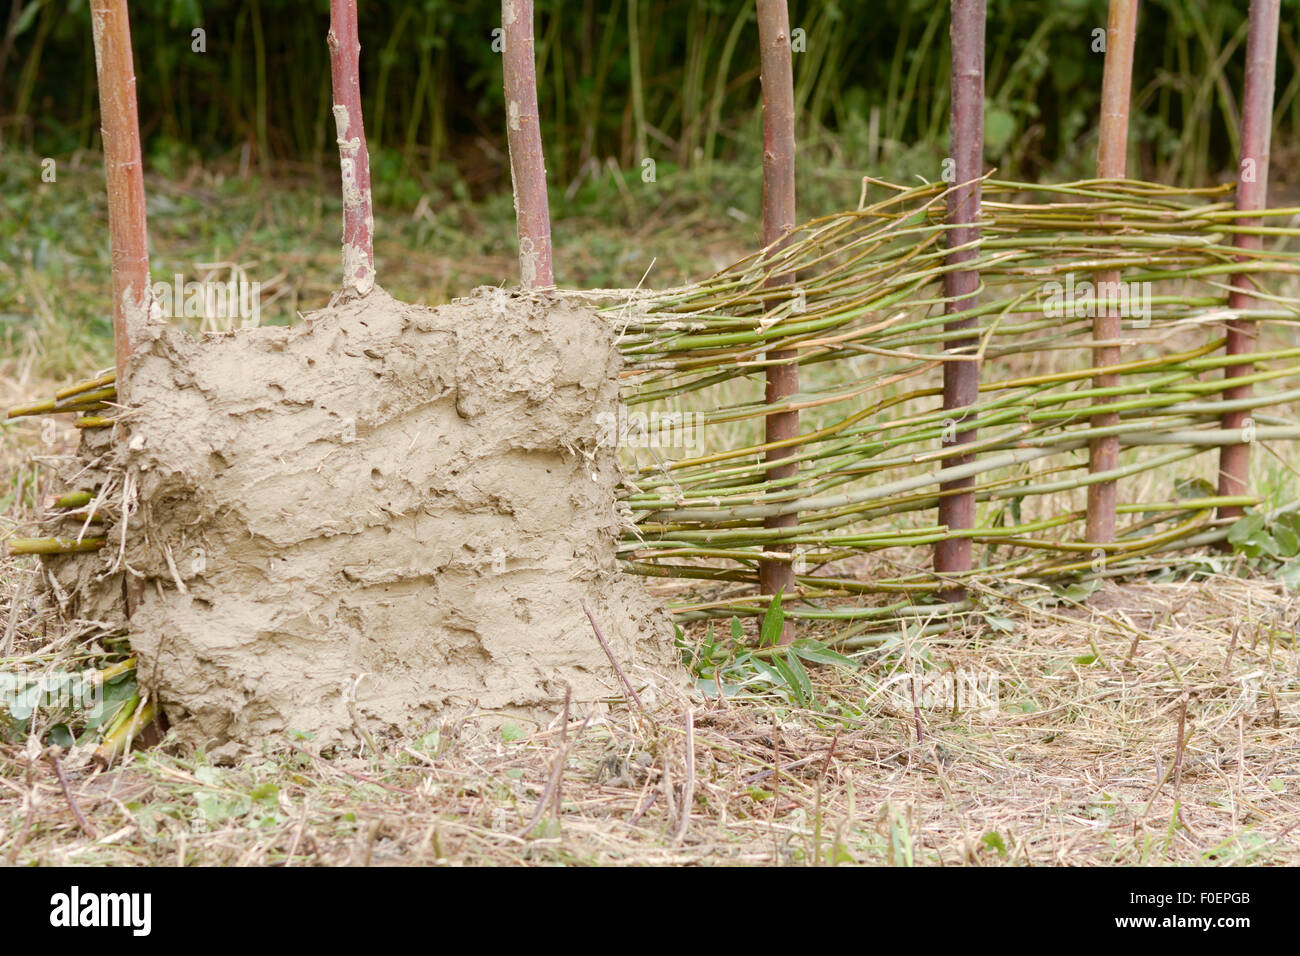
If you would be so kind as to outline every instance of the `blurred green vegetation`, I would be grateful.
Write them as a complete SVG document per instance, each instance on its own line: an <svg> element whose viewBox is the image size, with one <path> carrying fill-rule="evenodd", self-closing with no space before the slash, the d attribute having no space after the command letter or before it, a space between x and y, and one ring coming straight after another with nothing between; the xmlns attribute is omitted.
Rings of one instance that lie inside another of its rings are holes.
<svg viewBox="0 0 1300 956"><path fill-rule="evenodd" d="M545 142L552 188L572 194L613 166L638 177L645 158L655 159L658 175L725 162L758 165L759 87L753 0L537 0L537 60ZM332 164L326 0L151 0L131 4L141 120L150 168L161 175L178 175L196 160L224 160L263 169L322 169ZM411 206L431 193L451 202L507 190L499 54L492 49L500 14L499 0L361 0L362 91L380 201ZM801 33L795 67L801 148L813 169L839 168L897 179L934 178L947 148L948 3L938 0L791 0L791 23ZM1103 57L1093 50L1095 30L1105 27L1107 0L989 0L986 158L1007 176L1065 178L1087 175L1092 167ZM1148 0L1142 7L1135 67L1130 170L1146 179L1201 183L1233 171L1248 0ZM0 46L0 134L4 145L56 157L97 146L98 117L87 0L14 0ZM1293 156L1300 122L1300 0L1284 0L1280 41L1275 144ZM811 213L843 200L839 191L819 195L814 186L804 204ZM195 29L203 29L205 52L195 52Z"/></svg>
<svg viewBox="0 0 1300 956"><path fill-rule="evenodd" d="M754 0L537 0L537 59L560 283L578 287L665 286L706 275L750 251L760 241L761 125ZM263 285L264 320L281 322L325 303L338 282L338 167L331 129L326 0L139 0L131 4L140 118L145 142L153 278L225 278L233 261ZM399 298L434 303L516 275L499 59L492 47L500 0L361 0L362 83L377 205L376 257L380 281ZM31 358L33 374L58 375L108 362L107 239L93 55L87 0L16 0L0 24L0 347ZM948 3L938 0L791 0L799 131L799 212L806 218L855 205L864 173L902 182L939 178L948 138ZM1106 17L1107 0L988 1L986 159L1009 178L1060 180L1092 175L1103 56L1092 48ZM1234 175L1248 0L1150 0L1142 5L1133 88L1130 170L1149 180L1202 184ZM1300 0L1283 0L1273 150L1274 201L1293 205L1300 144ZM42 157L57 161L57 183L41 181Z"/></svg>
<svg viewBox="0 0 1300 956"><path fill-rule="evenodd" d="M6 376L77 379L112 363L108 218L102 164L94 153L75 154L58 164L55 182L41 181L42 156L20 150L0 151L0 387ZM228 164L189 168L177 178L146 171L151 274L155 282L234 279L233 264L261 287L263 324L293 323L299 314L324 306L339 284L341 204L339 190L312 176L272 177L253 170L241 176ZM762 232L756 209L760 172L720 163L707 170L683 170L677 176L681 189L667 189L627 175L587 184L570 198L560 193L553 198L557 276L566 286L588 288L670 287L710 274L749 253ZM403 300L435 305L484 285L515 282L518 274L513 212L509 193L492 193L477 201L430 202L426 196L412 206L376 206L376 268L381 285ZM847 194L858 187L841 177L824 180ZM197 321L176 319L197 331Z"/></svg>

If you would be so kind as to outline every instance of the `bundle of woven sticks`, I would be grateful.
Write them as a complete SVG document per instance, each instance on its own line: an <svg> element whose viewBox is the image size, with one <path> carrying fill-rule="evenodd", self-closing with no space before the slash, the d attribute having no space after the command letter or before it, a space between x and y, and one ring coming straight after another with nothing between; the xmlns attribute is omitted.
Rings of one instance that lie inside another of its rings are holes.
<svg viewBox="0 0 1300 956"><path fill-rule="evenodd" d="M1038 577L1114 575L1170 565L1179 555L1226 538L1227 522L1216 509L1266 505L1257 495L1219 497L1214 480L1219 446L1246 441L1273 448L1300 437L1291 405L1300 399L1300 352L1292 330L1300 319L1300 238L1295 209L1266 210L1262 226L1240 227L1226 188L1180 189L1133 181L1092 181L1047 187L990 180L985 185L977 268L982 288L974 311L944 315L945 185L905 188L868 180L873 202L804 224L780 251L759 253L691 287L631 297L605 306L622 331L628 421L617 433L629 467L626 501L632 520L622 546L626 562L642 574L730 583L731 597L676 606L683 618L763 611L751 588L760 556L794 561L801 602L786 609L791 616L869 621L893 614L936 586L925 546L957 533L972 538L982 556L974 576ZM769 481L763 462L762 416L791 408L802 412L795 478ZM1253 355L1252 396L1224 402L1224 367L1243 360L1223 355L1224 323L1235 317L1256 322L1259 350ZM1082 540L1085 486L1098 480L1118 480L1120 529L1115 542L1099 545ZM940 403L942 367L949 360L981 363L980 401L957 420ZM941 481L974 476L977 527L956 532L935 523ZM763 402L764 355L791 351L801 367L802 392L774 406ZM1092 315L1107 305L1125 315L1120 365L1093 367ZM1102 434L1117 435L1124 451L1117 471L1089 475L1087 444ZM944 351L944 323L971 314L979 319L979 346L963 354ZM1258 307L1228 310L1230 276L1247 276ZM1232 236L1246 230L1264 235L1267 249L1244 258ZM1219 420L1230 409L1249 410L1248 428L1224 430ZM1097 271L1121 269L1120 287L1093 287ZM1121 421L1104 429L1092 424L1101 400ZM1121 374L1119 387L1095 388L1092 380L1104 370ZM796 514L793 527L764 527L765 516ZM956 429L979 431L974 444L952 445ZM945 460L973 450L975 463L956 467ZM1293 511L1300 503L1272 502L1275 511ZM773 288L770 277L787 275L795 281Z"/></svg>

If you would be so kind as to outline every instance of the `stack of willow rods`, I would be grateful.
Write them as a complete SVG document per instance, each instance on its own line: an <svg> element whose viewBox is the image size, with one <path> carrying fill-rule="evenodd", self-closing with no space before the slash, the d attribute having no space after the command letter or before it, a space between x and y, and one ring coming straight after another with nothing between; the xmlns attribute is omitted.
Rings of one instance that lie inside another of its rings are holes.
<svg viewBox="0 0 1300 956"><path fill-rule="evenodd" d="M817 598L934 592L938 582L916 556L898 558L906 573L860 581L836 562L868 553L961 539L982 550L980 573L1021 577L1119 573L1228 534L1214 510L1262 505L1250 494L1216 494L1210 451L1241 442L1300 439L1300 424L1284 406L1300 401L1300 352L1287 338L1251 356L1251 372L1228 383L1221 371L1241 359L1222 355L1224 323L1249 319L1264 329L1300 324L1300 300L1277 292L1258 295L1251 309L1228 309L1229 279L1244 272L1259 284L1300 274L1300 253L1285 248L1300 228L1237 225L1225 188L1182 189L1122 179L1038 187L988 179L975 258L960 265L981 277L974 303L954 313L946 293L945 188L941 183L908 189L870 181L883 198L862 208L807 222L781 249L753 256L698 284L609 306L623 332L624 398L632 412L690 415L701 440L683 454L629 452L625 502L633 521L621 544L629 568L648 575L742 584L757 581L757 566L777 546L814 571L796 576L802 604L787 609L792 616L870 620L880 607L817 604ZM977 435L959 463L946 449L941 383L948 323L971 318L985 375L961 428ZM763 440L759 423L775 409L757 387L768 353L793 351L803 369L803 388L776 407L802 412L803 432L788 441L797 475L773 480L763 467L772 443ZM1093 317L1108 304L1088 300L1088 282L1121 268L1134 298L1121 304L1123 361L1095 367ZM1123 478L1138 500L1120 502L1114 540L1097 543L1086 536L1085 491ZM951 487L973 495L979 514L968 530L936 524L932 513ZM684 618L762 611L753 595L676 607ZM772 278L798 273L803 308L768 311ZM1112 468L1089 471L1089 446L1111 438L1122 452ZM1245 228L1273 247L1244 254L1234 240ZM1220 418L1232 410L1250 414L1251 428L1223 429ZM1226 402L1224 393L1247 383L1260 390ZM1274 223L1298 211L1275 208L1260 217ZM794 517L794 524L774 527L773 516Z"/></svg>
<svg viewBox="0 0 1300 956"><path fill-rule="evenodd" d="M11 419L25 416L46 415L61 412L74 412L81 413L103 409L116 399L116 372L107 372L92 379L75 384L58 391L54 398L13 408L8 411L7 417Z"/></svg>
<svg viewBox="0 0 1300 956"><path fill-rule="evenodd" d="M110 371L59 390L53 398L11 408L6 414L9 419L65 413L78 415L73 424L80 428L103 428L112 426L112 419L86 413L107 409L116 399L116 372ZM30 538L10 538L4 543L10 555L59 555L91 552L103 547L106 539L102 536L86 537L83 530L77 537L53 536ZM87 511L94 497L90 492L80 491L63 494L48 503L54 518L74 518L85 525L103 523L103 514Z"/></svg>

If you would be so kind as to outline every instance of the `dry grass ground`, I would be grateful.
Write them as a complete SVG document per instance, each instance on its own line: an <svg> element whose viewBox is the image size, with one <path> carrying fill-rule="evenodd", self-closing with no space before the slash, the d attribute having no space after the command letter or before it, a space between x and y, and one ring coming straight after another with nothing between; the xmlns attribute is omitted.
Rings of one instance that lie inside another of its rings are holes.
<svg viewBox="0 0 1300 956"><path fill-rule="evenodd" d="M622 701L611 671L609 706L540 728L502 723L495 715L467 712L418 736L321 756L304 740L289 740L235 766L212 766L201 753L152 748L104 773L75 751L53 759L35 735L0 746L0 862L23 864L901 864L1300 864L1300 657L1295 636L1300 607L1272 583L1219 575L1165 583L1107 585L1085 606L1025 600L1000 608L996 627L972 626L859 654L856 668L817 669L812 706L797 709L774 697L691 700L662 690L644 714ZM995 674L997 698L954 709L941 676L951 673ZM22 647L50 659L49 633L24 633Z"/></svg>

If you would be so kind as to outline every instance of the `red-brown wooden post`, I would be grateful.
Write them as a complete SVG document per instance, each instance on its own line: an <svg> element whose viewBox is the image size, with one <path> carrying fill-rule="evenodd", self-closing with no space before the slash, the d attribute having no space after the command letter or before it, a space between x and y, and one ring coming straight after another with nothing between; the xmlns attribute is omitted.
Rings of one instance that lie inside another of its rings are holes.
<svg viewBox="0 0 1300 956"><path fill-rule="evenodd" d="M1139 0L1111 0L1107 27L1097 165L1097 178L1122 178L1126 176L1127 140L1131 94L1131 80ZM1111 542L1115 539L1117 486L1114 480L1087 485L1086 540L1090 542ZM1118 435L1094 438L1090 444L1089 472L1096 473L1110 471L1118 467L1119 451ZM1094 319L1093 338L1099 341L1115 341L1122 335L1122 317L1118 308L1103 304ZM1118 364L1122 355L1119 345L1103 345L1094 349L1094 366L1107 369ZM1112 301L1109 296L1102 296L1099 290L1113 288L1120 280L1119 270L1108 270L1098 273L1095 279L1099 304ZM1098 389L1119 385L1120 374L1105 372L1095 376L1094 383ZM1108 412L1092 417L1092 426L1107 427L1119 424L1119 414ZM1096 399L1099 405L1110 400L1103 397Z"/></svg>
<svg viewBox="0 0 1300 956"><path fill-rule="evenodd" d="M356 0L331 0L328 42L330 54L333 100L332 109L335 121L342 176L343 222L342 252L344 289L363 295L369 292L375 281L373 246L373 213L368 153L362 115L359 75L359 52Z"/></svg>
<svg viewBox="0 0 1300 956"><path fill-rule="evenodd" d="M949 195L947 244L950 249L973 242L979 237L978 221L982 196L984 63L986 10L984 0L951 0L951 149L955 187ZM966 409L978 401L979 365L974 361L945 362L943 380L943 409L954 413L944 427L944 442L962 444L975 440L976 430L960 427ZM956 492L940 498L939 523L954 531L972 528L975 521L975 500L969 489L974 485L974 477L940 483L941 492ZM958 269L945 274L946 313L955 313L975 307L979 273L971 269ZM972 552L970 538L946 538L935 545L935 569L940 573L962 573L972 568ZM946 341L946 348L971 354L979 339L971 335L978 323L974 317L946 322L945 331L954 335ZM946 257L949 265L959 265L977 258L975 249L954 251ZM973 463L974 455L962 454L943 459L946 468ZM939 593L944 600L960 600L965 594L961 587L944 586Z"/></svg>
<svg viewBox="0 0 1300 956"><path fill-rule="evenodd" d="M1252 0L1250 5L1241 127L1241 155L1235 208L1244 212L1266 208L1280 0ZM1223 446L1220 458L1219 494L1225 496L1246 494L1249 483L1250 443ZM1234 318L1227 324L1226 351L1228 355L1247 355L1252 349L1257 333L1254 321ZM1234 275L1228 303L1230 309L1248 309L1254 305L1250 275ZM1241 429L1247 427L1250 411L1226 411L1221 423L1224 429ZM1262 236L1237 232L1234 245L1243 250L1262 249ZM1229 379L1251 374L1252 364L1244 361L1227 366L1224 377ZM1247 398L1252 391L1249 385L1229 386L1224 392L1224 400ZM1223 518L1239 518L1243 513L1241 507L1221 507L1217 514ZM1259 226L1261 217L1243 216L1235 220L1239 226Z"/></svg>
<svg viewBox="0 0 1300 956"><path fill-rule="evenodd" d="M132 336L140 324L147 320L151 301L146 213L134 67L126 0L92 0L90 5L99 94L107 192L112 269L114 343L119 396L127 393L125 367L132 348Z"/></svg>
<svg viewBox="0 0 1300 956"><path fill-rule="evenodd" d="M794 229L796 215L794 102L792 58L787 0L757 0L764 132L763 175L764 244L771 249ZM767 368L765 398L769 406L780 402L798 392L798 371L793 350L766 352L768 361L789 361ZM795 582L794 568L789 562L764 560L759 563L760 591L765 594L790 593ZM765 441L769 443L787 441L799 435L799 412L785 411L765 416ZM765 472L769 481L790 478L797 474L797 464L774 464L796 453L794 445L768 450L764 459L771 465ZM765 528L791 527L798 523L796 514L766 518ZM787 620L780 642L791 642L795 635L794 625ZM771 278L769 285L787 285L794 277L786 275Z"/></svg>
<svg viewBox="0 0 1300 956"><path fill-rule="evenodd" d="M516 211L522 288L528 290L554 287L550 222L544 158L539 116L534 48L534 0L502 0L502 22L504 33L503 67L507 122L507 136Z"/></svg>

